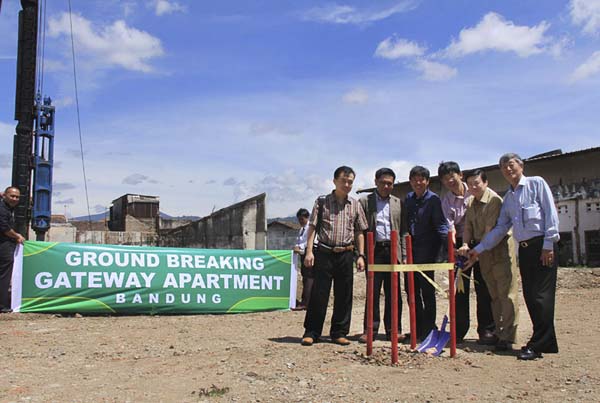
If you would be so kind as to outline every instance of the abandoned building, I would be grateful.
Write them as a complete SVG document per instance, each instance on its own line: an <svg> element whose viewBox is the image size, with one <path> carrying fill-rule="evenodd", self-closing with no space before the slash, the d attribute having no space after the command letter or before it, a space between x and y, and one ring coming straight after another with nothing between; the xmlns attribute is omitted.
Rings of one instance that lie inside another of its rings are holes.
<svg viewBox="0 0 600 403"><path fill-rule="evenodd" d="M110 231L119 231L123 232L127 231L140 232L158 232L159 224L159 197L134 194L125 194L117 199L113 200L109 210L109 216L108 227Z"/></svg>

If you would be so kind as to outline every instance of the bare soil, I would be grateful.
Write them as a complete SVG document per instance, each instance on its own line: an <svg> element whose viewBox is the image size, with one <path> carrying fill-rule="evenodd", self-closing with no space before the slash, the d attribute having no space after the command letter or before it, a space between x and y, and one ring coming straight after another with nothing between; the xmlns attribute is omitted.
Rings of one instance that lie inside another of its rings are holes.
<svg viewBox="0 0 600 403"><path fill-rule="evenodd" d="M600 341L598 325L600 321L600 269L560 269L556 311L556 325L561 353L545 355L541 360L526 362L516 360L515 353L497 354L475 342L475 312L472 308L472 327L464 344L459 345L457 358L450 358L448 350L438 358L410 352L407 346L401 346L399 365L390 366L390 345L382 340L375 341L374 356L365 357L366 347L355 342L345 348L325 341L309 347L299 345L305 312L273 312L236 315L86 317L33 314L0 314L0 401L5 402L127 402L213 402L425 402L468 401L587 402L600 401ZM361 333L365 285L364 274L355 274L355 301L353 311L352 335ZM522 300L518 342L525 343L531 332L531 322ZM446 309L446 301L438 297L438 308L441 316ZM408 330L407 312L404 308L404 329ZM476 306L472 295L471 306Z"/></svg>

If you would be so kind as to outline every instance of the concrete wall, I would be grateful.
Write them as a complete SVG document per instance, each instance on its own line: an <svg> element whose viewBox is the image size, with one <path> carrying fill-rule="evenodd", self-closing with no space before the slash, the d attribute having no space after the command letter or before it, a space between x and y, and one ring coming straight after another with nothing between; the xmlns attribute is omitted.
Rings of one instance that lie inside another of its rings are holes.
<svg viewBox="0 0 600 403"><path fill-rule="evenodd" d="M59 242L72 243L76 242L77 228L69 224L52 224L49 230L46 232L44 241L49 242ZM36 236L35 232L31 229L29 231L29 240L35 240Z"/></svg>
<svg viewBox="0 0 600 403"><path fill-rule="evenodd" d="M191 223L194 220L186 219L170 219L162 218L162 216L159 220L159 226L160 230L171 230Z"/></svg>
<svg viewBox="0 0 600 403"><path fill-rule="evenodd" d="M156 223L157 225L157 218L137 218L130 215L125 216L125 228L127 232L157 232Z"/></svg>
<svg viewBox="0 0 600 403"><path fill-rule="evenodd" d="M257 196L225 208L199 220L172 230L160 231L159 242L160 246L199 248L235 249L266 249L266 193Z"/></svg>
<svg viewBox="0 0 600 403"><path fill-rule="evenodd" d="M157 246L158 242L158 236L156 233L146 232L135 232L127 231L129 232L106 231L85 231L83 232L77 233L77 238L76 242L80 243L95 244L127 245L148 246Z"/></svg>
<svg viewBox="0 0 600 403"><path fill-rule="evenodd" d="M295 229L277 222L274 222L268 225L267 244L267 248L271 250L291 250L295 244L299 229Z"/></svg>

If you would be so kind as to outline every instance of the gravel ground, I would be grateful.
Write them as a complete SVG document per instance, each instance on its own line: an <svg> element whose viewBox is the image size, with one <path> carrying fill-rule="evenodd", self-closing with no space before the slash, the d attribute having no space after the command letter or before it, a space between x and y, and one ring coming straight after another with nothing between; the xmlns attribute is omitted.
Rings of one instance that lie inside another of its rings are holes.
<svg viewBox="0 0 600 403"><path fill-rule="evenodd" d="M5 402L139 402L194 402L203 401L242 402L408 402L484 401L488 402L526 401L531 402L600 401L600 358L597 325L600 321L600 270L578 269L560 269L557 295L556 324L561 352L532 362L516 361L515 352L500 355L475 343L476 332L472 327L465 343L459 346L457 359L449 358L448 350L438 358L410 352L406 345L400 346L399 365L390 366L390 344L377 339L372 357L365 357L365 347L355 342L345 348L325 341L310 347L299 346L304 312L273 312L236 315L83 317L76 315L70 317L36 314L0 314L0 342L2 349L0 388L0 401ZM355 274L355 298L352 327L353 336L358 336L361 330L365 287L364 274ZM522 300L518 340L523 344L531 334L531 324ZM445 311L445 302L438 297L438 311ZM406 308L403 323L408 326Z"/></svg>

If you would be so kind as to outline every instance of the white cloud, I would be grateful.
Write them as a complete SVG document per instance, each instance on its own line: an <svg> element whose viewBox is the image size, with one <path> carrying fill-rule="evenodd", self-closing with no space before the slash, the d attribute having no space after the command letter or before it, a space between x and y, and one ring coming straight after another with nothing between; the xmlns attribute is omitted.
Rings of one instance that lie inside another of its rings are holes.
<svg viewBox="0 0 600 403"><path fill-rule="evenodd" d="M572 22L576 25L581 26L584 33L589 34L597 34L600 29L600 0L571 0L569 5Z"/></svg>
<svg viewBox="0 0 600 403"><path fill-rule="evenodd" d="M430 81L446 81L452 78L457 75L457 69L441 63L419 58L415 62L412 66L414 69L422 73L421 77L425 80Z"/></svg>
<svg viewBox="0 0 600 403"><path fill-rule="evenodd" d="M338 24L365 24L374 22L385 19L395 14L411 10L416 7L416 1L401 1L390 7L383 9L370 9L360 10L352 6L346 5L340 5L336 4L313 8L304 13L303 18L307 20Z"/></svg>
<svg viewBox="0 0 600 403"><path fill-rule="evenodd" d="M410 57L421 56L424 54L426 49L415 42L400 38L392 37L387 38L378 44L374 55L378 57L392 60L404 57Z"/></svg>
<svg viewBox="0 0 600 403"><path fill-rule="evenodd" d="M64 97L60 97L52 99L52 104L56 107L58 108L65 107L72 105L74 103L74 99L72 97L68 96L62 96Z"/></svg>
<svg viewBox="0 0 600 403"><path fill-rule="evenodd" d="M122 180L122 184L132 185L136 185L144 183L150 183L155 184L160 183L156 180L151 178L146 175L141 174L137 173L135 173L126 177Z"/></svg>
<svg viewBox="0 0 600 403"><path fill-rule="evenodd" d="M521 57L527 57L532 55L541 53L545 51L544 45L549 42L550 38L543 36L551 24L544 21L532 27L526 26L519 26L510 21L505 20L502 16L496 13L490 12L484 16L482 20L473 28L465 28L460 31L458 40L453 40L451 44L445 49L445 54L450 57L459 57L468 55L474 53L492 50L504 52L514 52Z"/></svg>
<svg viewBox="0 0 600 403"><path fill-rule="evenodd" d="M49 58L46 57L44 61L44 70L47 72L61 72L68 71L69 67L66 63L62 61Z"/></svg>
<svg viewBox="0 0 600 403"><path fill-rule="evenodd" d="M305 176L301 175L294 169L288 169L277 174L266 174L261 178L256 178L249 183L242 181L228 180L228 186L234 186L234 200L237 202L264 192L266 191L270 208L280 203L286 204L305 203L313 202L316 195L329 193L332 187L331 180L313 174ZM307 194L309 199L313 199L307 201Z"/></svg>
<svg viewBox="0 0 600 403"><path fill-rule="evenodd" d="M364 104L368 102L369 96L366 90L358 88L350 91L346 93L342 96L342 101L347 104Z"/></svg>
<svg viewBox="0 0 600 403"><path fill-rule="evenodd" d="M86 58L95 68L102 67L109 68L118 66L130 70L144 72L149 72L153 70L149 62L153 58L160 56L164 53L160 40L146 32L128 26L124 20L118 20L109 25L96 27L92 22L81 16L74 14L72 18L76 52L78 56ZM48 28L48 36L53 37L63 37L70 42L70 25L68 13L63 13L58 17L50 18Z"/></svg>
<svg viewBox="0 0 600 403"><path fill-rule="evenodd" d="M186 11L185 7L175 1L167 0L155 0L153 3L154 11L157 16L163 16L161 15L171 14L175 12L182 12Z"/></svg>
<svg viewBox="0 0 600 403"><path fill-rule="evenodd" d="M600 51L596 51L582 64L575 69L570 78L571 82L581 81L588 78L593 75L600 73Z"/></svg>
<svg viewBox="0 0 600 403"><path fill-rule="evenodd" d="M555 58L560 58L563 54L565 48L573 46L573 40L568 36L563 36L548 47L548 52Z"/></svg>

